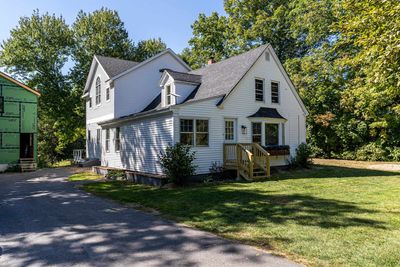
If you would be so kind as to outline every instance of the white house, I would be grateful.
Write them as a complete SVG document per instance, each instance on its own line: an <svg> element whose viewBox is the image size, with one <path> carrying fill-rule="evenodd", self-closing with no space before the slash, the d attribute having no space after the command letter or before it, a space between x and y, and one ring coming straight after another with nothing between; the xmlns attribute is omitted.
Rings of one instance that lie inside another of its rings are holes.
<svg viewBox="0 0 400 267"><path fill-rule="evenodd" d="M196 154L197 175L208 173L212 162L218 162L227 168L238 169L240 175L249 179L259 176L263 177L269 174L269 165L274 166L286 165L289 155L294 156L297 146L306 140L305 119L308 113L297 92L271 46L264 45L247 52L216 63L209 64L201 69L191 70L173 51L169 49L141 63L99 56L94 57L85 87L84 96L86 100L87 152L88 158L99 158L102 166L124 169L146 175L162 175L162 170L157 156L170 144L181 143L191 145Z"/></svg>

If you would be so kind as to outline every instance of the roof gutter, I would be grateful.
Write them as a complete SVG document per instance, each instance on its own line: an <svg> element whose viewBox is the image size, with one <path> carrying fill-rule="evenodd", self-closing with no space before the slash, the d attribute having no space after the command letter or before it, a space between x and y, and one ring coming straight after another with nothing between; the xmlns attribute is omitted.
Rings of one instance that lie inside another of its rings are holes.
<svg viewBox="0 0 400 267"><path fill-rule="evenodd" d="M102 127L110 127L119 125L133 121L139 120L147 118L156 117L163 114L168 114L173 112L171 107L170 107L160 110L152 110L138 113L124 117L110 120L97 123Z"/></svg>

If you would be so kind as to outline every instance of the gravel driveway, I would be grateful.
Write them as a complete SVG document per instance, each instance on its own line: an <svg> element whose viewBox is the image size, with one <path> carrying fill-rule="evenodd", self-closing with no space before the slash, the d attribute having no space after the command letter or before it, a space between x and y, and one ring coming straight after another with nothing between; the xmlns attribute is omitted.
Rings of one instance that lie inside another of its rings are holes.
<svg viewBox="0 0 400 267"><path fill-rule="evenodd" d="M66 178L75 170L66 168L45 169L32 173L0 175L0 266L179 266L299 266L287 260L264 252L249 246L237 244L204 232L184 227L150 214L144 213L86 193L76 188L74 183L67 182Z"/></svg>

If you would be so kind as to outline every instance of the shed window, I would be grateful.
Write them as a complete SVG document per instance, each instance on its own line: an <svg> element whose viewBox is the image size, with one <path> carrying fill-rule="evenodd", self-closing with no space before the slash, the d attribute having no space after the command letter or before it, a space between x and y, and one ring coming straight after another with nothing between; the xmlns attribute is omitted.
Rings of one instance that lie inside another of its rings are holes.
<svg viewBox="0 0 400 267"><path fill-rule="evenodd" d="M96 82L96 90L95 88L96 97L95 101L96 105L99 105L101 102L101 82L100 77L97 77Z"/></svg>
<svg viewBox="0 0 400 267"><path fill-rule="evenodd" d="M115 151L120 151L120 129L118 126L115 130Z"/></svg>
<svg viewBox="0 0 400 267"><path fill-rule="evenodd" d="M278 145L279 143L279 124L274 124L266 123L265 126L265 145Z"/></svg>
<svg viewBox="0 0 400 267"><path fill-rule="evenodd" d="M261 144L261 139L262 133L261 126L262 126L260 122L253 122L252 125L252 141L253 143L257 143Z"/></svg>
<svg viewBox="0 0 400 267"><path fill-rule="evenodd" d="M4 97L2 96L0 96L0 113L4 113Z"/></svg>
<svg viewBox="0 0 400 267"><path fill-rule="evenodd" d="M208 120L198 119L180 119L180 141L182 144L200 146L208 146L209 140L208 142L209 136L209 129Z"/></svg>
<svg viewBox="0 0 400 267"><path fill-rule="evenodd" d="M255 79L255 97L256 101L264 101L264 81L261 79Z"/></svg>
<svg viewBox="0 0 400 267"><path fill-rule="evenodd" d="M106 129L106 133L105 142L106 152L109 152L110 144L110 129Z"/></svg>
<svg viewBox="0 0 400 267"><path fill-rule="evenodd" d="M271 102L274 103L279 103L279 83L277 82L271 82Z"/></svg>
<svg viewBox="0 0 400 267"><path fill-rule="evenodd" d="M233 141L235 138L235 129L234 124L235 126L235 121L231 119L232 120L225 120L225 140L228 141Z"/></svg>

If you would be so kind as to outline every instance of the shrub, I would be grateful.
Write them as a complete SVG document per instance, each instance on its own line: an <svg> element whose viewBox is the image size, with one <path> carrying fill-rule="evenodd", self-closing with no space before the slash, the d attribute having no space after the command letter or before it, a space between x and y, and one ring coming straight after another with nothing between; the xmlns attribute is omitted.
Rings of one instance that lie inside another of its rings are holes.
<svg viewBox="0 0 400 267"><path fill-rule="evenodd" d="M394 147L390 149L389 150L389 156L390 160L396 161L400 161L400 147Z"/></svg>
<svg viewBox="0 0 400 267"><path fill-rule="evenodd" d="M187 178L195 174L196 167L193 163L195 156L195 152L192 152L190 146L185 145L178 143L173 146L169 145L164 152L159 155L160 163L163 169L163 170L170 182L172 182L178 185L183 185L186 181Z"/></svg>
<svg viewBox="0 0 400 267"><path fill-rule="evenodd" d="M387 154L386 150L381 147L377 144L373 143L369 143L369 144L363 146L357 150L355 154L356 160L371 161L375 161L386 160L387 158Z"/></svg>
<svg viewBox="0 0 400 267"><path fill-rule="evenodd" d="M296 152L296 156L290 160L289 165L293 168L308 168L311 164L312 163L310 157L312 153L310 148L306 143L302 143L297 147Z"/></svg>
<svg viewBox="0 0 400 267"><path fill-rule="evenodd" d="M106 178L110 180L126 180L126 176L125 171L119 170L109 170L106 175Z"/></svg>

